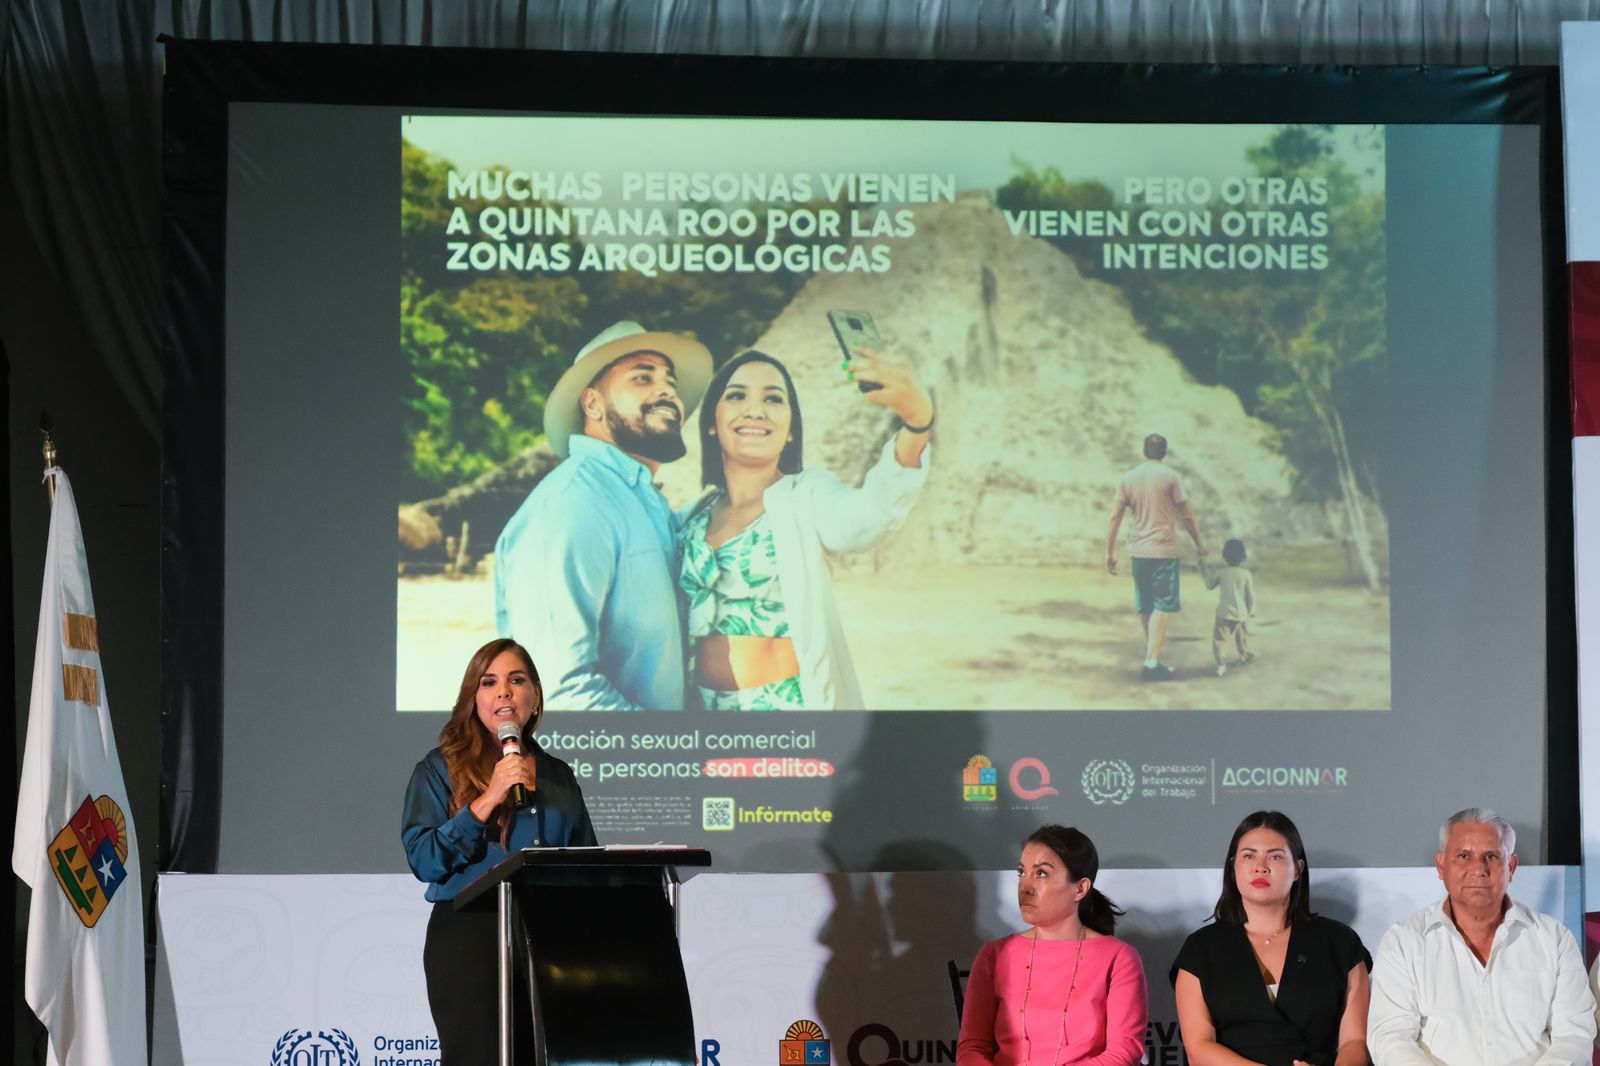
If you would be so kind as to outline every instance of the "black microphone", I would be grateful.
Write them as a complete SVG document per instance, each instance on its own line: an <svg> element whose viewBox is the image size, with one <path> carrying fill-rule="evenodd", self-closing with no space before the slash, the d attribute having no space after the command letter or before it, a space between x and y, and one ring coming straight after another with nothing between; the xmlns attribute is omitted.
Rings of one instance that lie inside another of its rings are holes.
<svg viewBox="0 0 1600 1066"><path fill-rule="evenodd" d="M502 722L498 729L498 735L502 750L502 755L522 755L521 744L522 729L513 721ZM509 800L513 809L521 810L528 805L528 791L521 783L512 786L509 795Z"/></svg>

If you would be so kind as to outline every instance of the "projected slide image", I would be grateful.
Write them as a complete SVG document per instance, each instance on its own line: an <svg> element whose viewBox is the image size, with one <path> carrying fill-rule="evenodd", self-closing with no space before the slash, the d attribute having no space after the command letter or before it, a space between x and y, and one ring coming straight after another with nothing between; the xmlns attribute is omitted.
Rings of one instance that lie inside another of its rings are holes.
<svg viewBox="0 0 1600 1066"><path fill-rule="evenodd" d="M1372 127L1187 126L456 116L410 116L403 121L399 340L405 371L398 558L397 709L443 711L469 653L503 627L529 645L544 672L549 709L954 710L1387 709L1390 705L1388 525L1382 481L1387 379L1384 130ZM769 355L712 382L711 421L658 404L659 360L612 365L635 348L615 328L636 322L674 369L679 408L699 398L708 376L750 348ZM653 489L582 441L589 400L610 434L657 465L652 477L675 517L647 502ZM758 503L707 484L707 470L747 472L765 462L775 484ZM574 357L610 329L606 359L574 367Z"/></svg>

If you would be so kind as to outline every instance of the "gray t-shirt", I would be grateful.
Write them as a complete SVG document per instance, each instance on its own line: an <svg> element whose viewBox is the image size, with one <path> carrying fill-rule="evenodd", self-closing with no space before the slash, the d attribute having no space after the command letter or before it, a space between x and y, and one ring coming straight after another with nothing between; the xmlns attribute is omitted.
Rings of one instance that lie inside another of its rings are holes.
<svg viewBox="0 0 1600 1066"><path fill-rule="evenodd" d="M1220 589L1216 616L1218 620L1233 621L1244 621L1254 613L1253 577L1249 570L1241 566L1225 566L1206 575L1206 585L1208 589Z"/></svg>
<svg viewBox="0 0 1600 1066"><path fill-rule="evenodd" d="M1163 463L1148 459L1124 475L1118 486L1118 498L1132 517L1129 542L1130 554L1135 557L1152 558L1172 558L1178 555L1176 526L1182 505L1188 502L1176 473Z"/></svg>

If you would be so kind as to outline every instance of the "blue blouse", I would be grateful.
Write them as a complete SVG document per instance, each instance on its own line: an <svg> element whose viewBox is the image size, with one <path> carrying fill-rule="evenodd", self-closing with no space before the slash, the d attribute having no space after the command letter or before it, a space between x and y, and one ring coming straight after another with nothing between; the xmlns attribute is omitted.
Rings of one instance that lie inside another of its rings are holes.
<svg viewBox="0 0 1600 1066"><path fill-rule="evenodd" d="M453 816L448 813L452 789L443 755L435 747L416 765L405 793L402 838L410 867L419 880L429 883L425 895L429 901L448 900L511 853L529 847L594 846L597 842L575 775L568 764L532 743L537 766L533 804L517 813L509 835L509 849L500 845L499 838L465 806Z"/></svg>

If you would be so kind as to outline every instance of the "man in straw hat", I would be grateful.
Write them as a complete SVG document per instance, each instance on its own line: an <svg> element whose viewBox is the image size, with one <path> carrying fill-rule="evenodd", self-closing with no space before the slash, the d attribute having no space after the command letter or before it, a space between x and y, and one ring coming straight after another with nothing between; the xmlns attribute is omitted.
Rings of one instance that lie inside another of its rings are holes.
<svg viewBox="0 0 1600 1066"><path fill-rule="evenodd" d="M494 583L499 634L517 638L533 654L545 682L547 706L553 709L684 709L684 640L673 569L676 525L671 507L651 480L660 465L685 455L682 425L703 395L712 372L712 357L702 344L679 334L649 332L635 322L622 320L587 343L547 397L544 428L550 447L564 460L534 488L504 528L496 545Z"/></svg>

